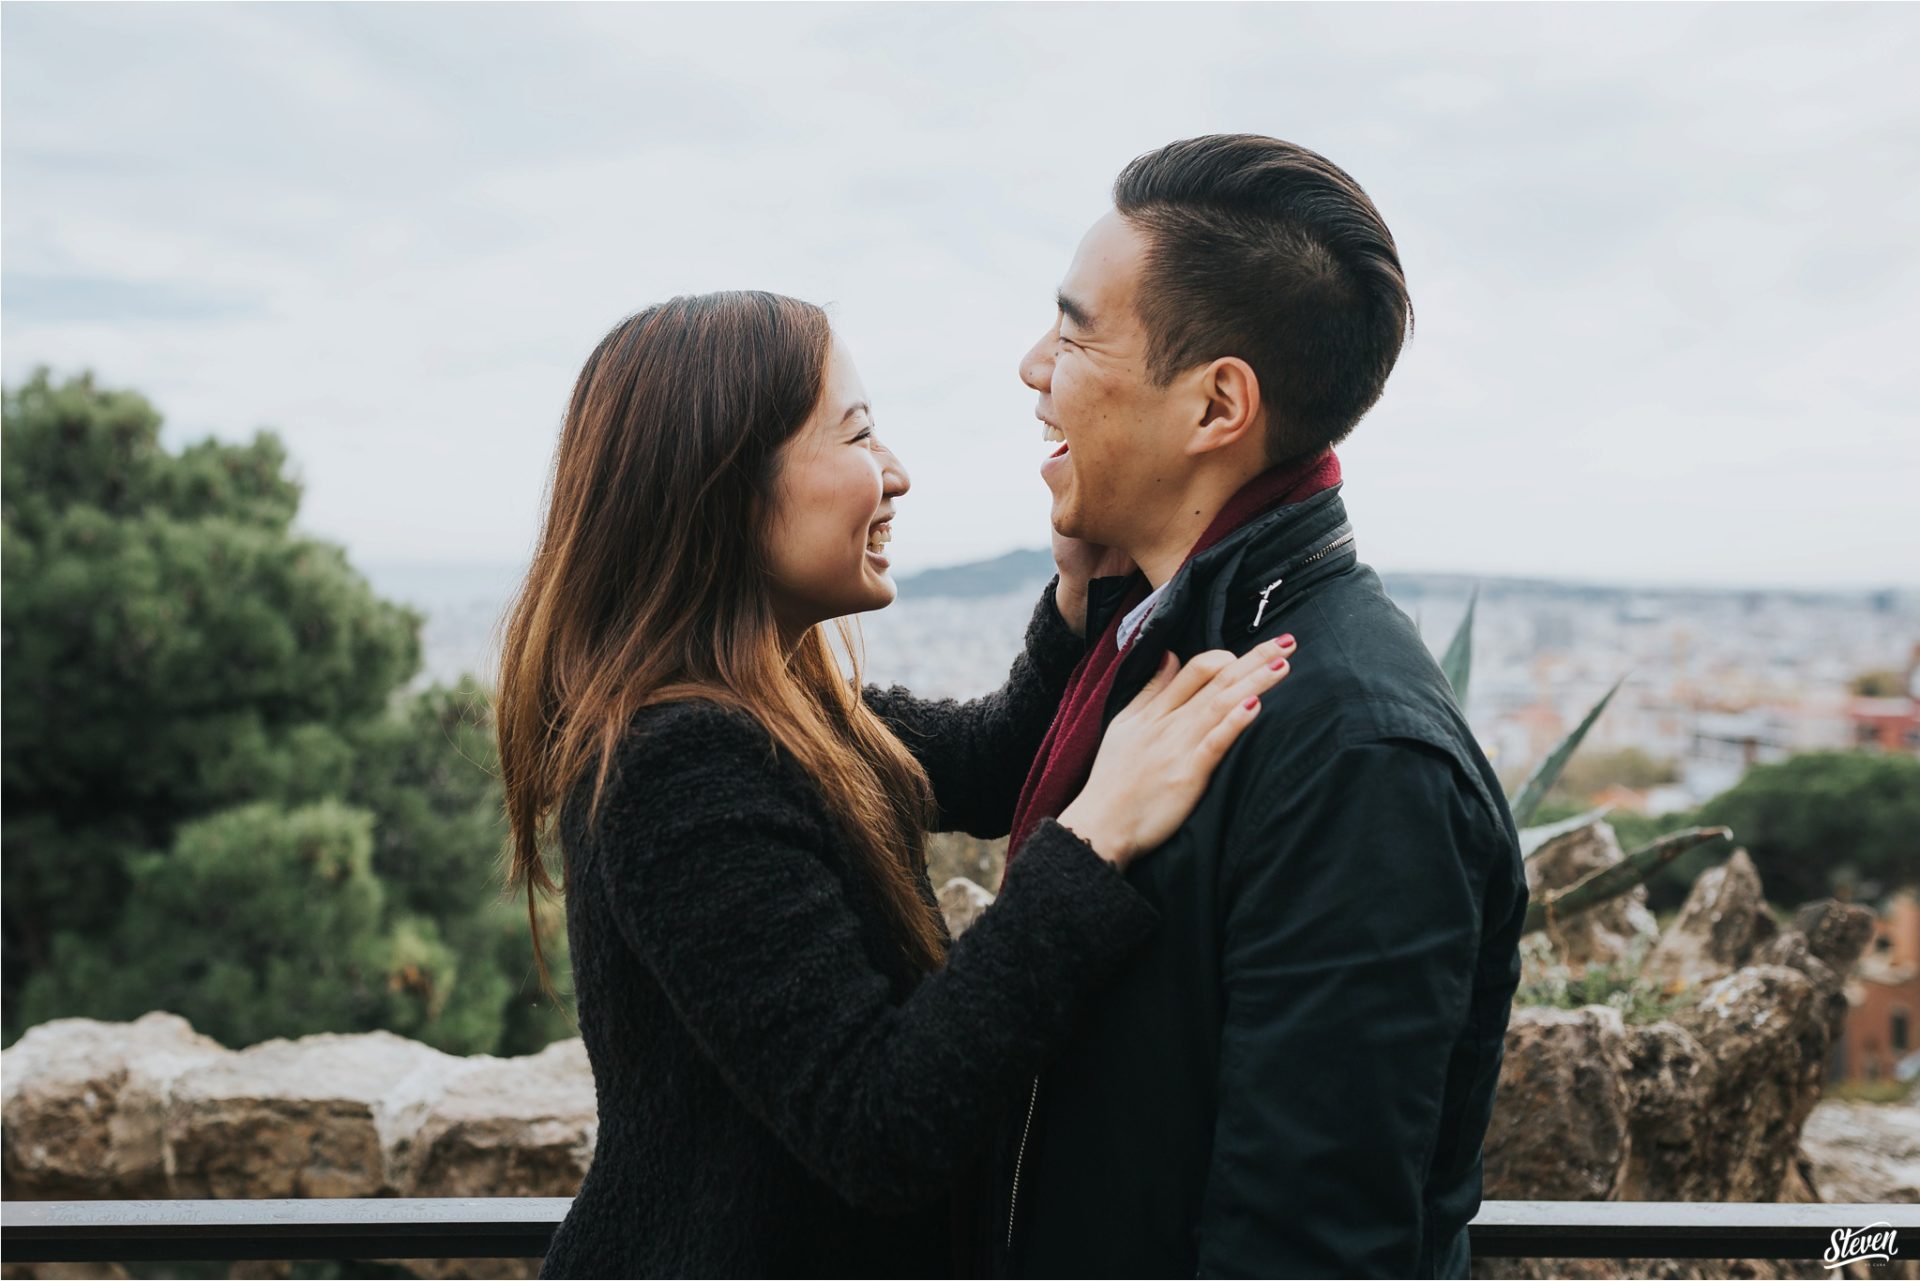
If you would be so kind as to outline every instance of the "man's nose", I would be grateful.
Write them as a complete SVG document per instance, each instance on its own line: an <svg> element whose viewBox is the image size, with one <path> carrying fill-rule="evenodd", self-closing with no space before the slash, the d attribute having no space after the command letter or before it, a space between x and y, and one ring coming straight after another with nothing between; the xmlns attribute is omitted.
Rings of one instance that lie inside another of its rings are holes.
<svg viewBox="0 0 1920 1281"><path fill-rule="evenodd" d="M1034 344L1022 359L1020 366L1020 375L1023 383L1035 391L1046 393L1050 390L1051 371L1053 366L1051 342L1052 335L1050 331Z"/></svg>

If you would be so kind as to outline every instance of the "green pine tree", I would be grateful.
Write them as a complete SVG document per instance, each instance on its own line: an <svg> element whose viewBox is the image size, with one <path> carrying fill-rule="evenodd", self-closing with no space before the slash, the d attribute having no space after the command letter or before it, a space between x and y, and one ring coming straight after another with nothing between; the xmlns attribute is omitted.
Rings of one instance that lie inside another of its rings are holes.
<svg viewBox="0 0 1920 1281"><path fill-rule="evenodd" d="M244 446L205 440L171 453L159 443L160 415L137 393L99 388L87 373L56 385L44 369L3 395L0 670L5 1036L63 1014L123 1018L167 1008L230 1045L275 1035L388 1028L458 1052L527 1052L570 1029L526 981L526 916L499 898L497 859L505 832L486 695L471 682L407 694L421 661L418 612L378 599L338 547L294 530L300 491L278 437L263 430ZM543 935L563 942L553 914Z"/></svg>

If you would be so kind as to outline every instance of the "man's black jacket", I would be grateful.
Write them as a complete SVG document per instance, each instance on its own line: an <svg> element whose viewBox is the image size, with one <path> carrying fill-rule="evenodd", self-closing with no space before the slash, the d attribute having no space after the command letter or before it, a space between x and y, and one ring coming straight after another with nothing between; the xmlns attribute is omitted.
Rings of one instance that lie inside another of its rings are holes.
<svg viewBox="0 0 1920 1281"><path fill-rule="evenodd" d="M1126 877L1162 914L1161 928L1084 1007L1075 1030L1004 1127L981 1184L987 1240L975 1241L976 1260L993 1273L1025 1276L1466 1276L1468 1223L1481 1203L1481 1156L1519 964L1517 945L1528 899L1515 829L1497 781L1416 630L1356 556L1338 487L1253 520L1181 568L1123 661L1105 718L1125 707L1169 646L1183 661L1204 648L1244 650L1287 631L1299 639L1292 670L1226 757L1192 816L1168 843L1128 866ZM1129 580L1109 577L1091 584L1087 635L1100 636Z"/></svg>

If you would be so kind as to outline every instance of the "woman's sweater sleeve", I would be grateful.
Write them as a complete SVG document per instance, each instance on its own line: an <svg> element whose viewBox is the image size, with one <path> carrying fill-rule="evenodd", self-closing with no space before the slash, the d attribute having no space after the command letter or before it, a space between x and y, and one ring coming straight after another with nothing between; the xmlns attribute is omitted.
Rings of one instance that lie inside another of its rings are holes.
<svg viewBox="0 0 1920 1281"><path fill-rule="evenodd" d="M1087 644L1062 619L1055 598L1058 576L1046 586L1026 629L1024 648L1014 661L1007 682L997 691L969 701L918 699L902 686L865 686L861 694L868 707L882 718L926 769L940 810L936 830L961 830L986 840L1008 835L1022 786Z"/></svg>
<svg viewBox="0 0 1920 1281"><path fill-rule="evenodd" d="M939 1196L984 1134L983 1118L1009 1102L1067 1030L1072 1003L1152 932L1159 915L1122 875L1067 829L1048 819L1029 837L997 901L953 945L946 962L899 1003L862 943L861 924L821 849L827 816L796 766L768 759L773 741L751 716L690 702L623 743L593 836L593 890L604 894L618 928L731 1089L807 1167L854 1205L893 1211Z"/></svg>

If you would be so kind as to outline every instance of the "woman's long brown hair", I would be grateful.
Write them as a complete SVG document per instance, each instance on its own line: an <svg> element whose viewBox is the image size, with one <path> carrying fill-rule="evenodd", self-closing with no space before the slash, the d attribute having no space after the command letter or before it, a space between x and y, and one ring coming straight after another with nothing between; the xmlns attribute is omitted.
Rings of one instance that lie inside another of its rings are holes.
<svg viewBox="0 0 1920 1281"><path fill-rule="evenodd" d="M530 569L506 619L496 694L496 729L510 833L505 859L508 892L524 887L542 987L559 1006L540 942L534 894L565 892L550 876L541 853L544 829L587 768L597 763L587 822L595 821L615 748L641 706L706 698L753 715L814 780L880 893L905 956L924 970L940 965L947 936L917 885L934 804L926 772L860 698L858 655L848 642L852 677L841 671L821 625L811 628L792 655L780 643L769 593L766 539L781 446L805 425L822 394L832 335L825 311L799 300L762 292L735 291L672 299L626 318L597 345L577 378L558 443L547 511Z"/></svg>

